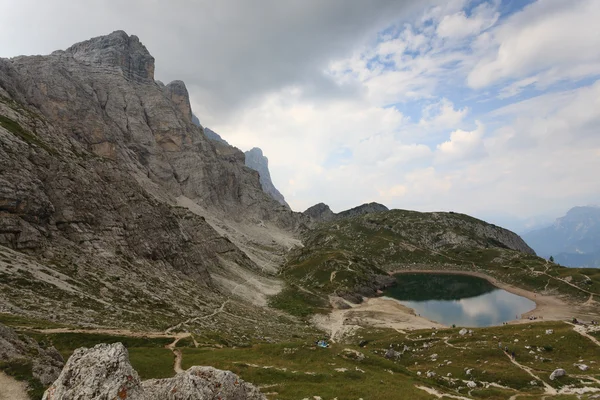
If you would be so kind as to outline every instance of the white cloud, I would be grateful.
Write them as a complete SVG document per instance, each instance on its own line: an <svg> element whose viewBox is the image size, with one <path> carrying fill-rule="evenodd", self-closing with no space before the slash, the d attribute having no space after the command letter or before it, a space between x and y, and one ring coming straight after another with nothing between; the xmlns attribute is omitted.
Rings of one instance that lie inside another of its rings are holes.
<svg viewBox="0 0 600 400"><path fill-rule="evenodd" d="M448 141L443 142L437 146L436 161L440 163L445 163L457 161L468 162L473 161L474 158L478 158L485 154L485 150L483 144L484 127L481 123L477 122L477 128L472 131L466 131L459 129L452 132Z"/></svg>
<svg viewBox="0 0 600 400"><path fill-rule="evenodd" d="M496 10L496 4L490 3L483 3L473 9L471 16L467 16L463 10L449 15L445 15L441 20L437 28L437 34L441 37L453 39L462 39L479 33L495 24L499 17L499 14Z"/></svg>
<svg viewBox="0 0 600 400"><path fill-rule="evenodd" d="M515 14L493 31L488 43L491 47L487 54L481 54L481 59L474 67L468 77L468 84L474 88L482 88L506 79L520 79L539 73L545 73L546 85L565 79L573 78L572 69L578 67L577 78L596 75L600 72L597 67L600 63L600 31L597 26L597 22L600 18L600 2L593 0L575 0L566 2L562 0L547 0L534 2L522 11Z"/></svg>

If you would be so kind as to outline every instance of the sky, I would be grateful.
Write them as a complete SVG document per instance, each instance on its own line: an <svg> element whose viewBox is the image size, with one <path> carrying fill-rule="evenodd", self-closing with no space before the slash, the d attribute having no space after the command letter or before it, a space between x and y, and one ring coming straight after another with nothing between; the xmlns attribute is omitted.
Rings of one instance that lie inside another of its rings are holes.
<svg viewBox="0 0 600 400"><path fill-rule="evenodd" d="M86 39L121 29L138 36L156 59L156 78L166 82L180 78L187 84L194 112L202 123L242 150L260 147L269 160L272 179L293 209L299 212L321 201L337 212L372 200L394 208L463 212L521 232L557 218L576 205L600 204L600 28L600 0L326 0L223 0L219 1L159 0L0 0L0 57L49 53Z"/></svg>

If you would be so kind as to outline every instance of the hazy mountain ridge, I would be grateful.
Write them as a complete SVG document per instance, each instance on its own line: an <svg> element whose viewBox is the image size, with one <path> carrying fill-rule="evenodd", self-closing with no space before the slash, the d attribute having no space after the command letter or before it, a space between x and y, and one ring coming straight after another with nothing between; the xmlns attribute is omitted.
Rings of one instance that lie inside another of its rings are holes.
<svg viewBox="0 0 600 400"><path fill-rule="evenodd" d="M583 266L600 267L600 206L584 206L571 208L565 216L558 218L551 226L526 233L522 236L540 255L547 258L552 256L557 263L568 266L576 267Z"/></svg>

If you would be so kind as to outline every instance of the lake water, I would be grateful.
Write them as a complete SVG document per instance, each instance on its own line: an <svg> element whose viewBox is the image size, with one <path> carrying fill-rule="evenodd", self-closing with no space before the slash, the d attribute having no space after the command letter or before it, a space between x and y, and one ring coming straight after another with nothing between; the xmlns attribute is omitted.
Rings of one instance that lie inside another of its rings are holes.
<svg viewBox="0 0 600 400"><path fill-rule="evenodd" d="M452 274L438 274L413 273L396 275L397 286L386 289L384 295L397 300L408 307L414 309L417 314L448 326L476 327L500 325L504 322L510 321L535 308L535 303L528 299L511 293L494 286L486 280L472 276Z"/></svg>

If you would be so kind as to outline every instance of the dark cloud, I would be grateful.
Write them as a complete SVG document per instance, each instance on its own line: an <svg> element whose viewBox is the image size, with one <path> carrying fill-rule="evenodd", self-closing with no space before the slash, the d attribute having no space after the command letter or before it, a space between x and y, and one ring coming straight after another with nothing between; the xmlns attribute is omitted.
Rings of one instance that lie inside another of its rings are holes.
<svg viewBox="0 0 600 400"><path fill-rule="evenodd" d="M414 0L310 0L202 1L180 0L169 1L147 0L94 0L74 2L70 0L36 1L31 0L8 0L8 4L0 5L0 53L3 57L21 54L48 53L59 48L66 48L75 42L121 29L139 36L157 60L157 78L166 81L180 79L185 81L193 96L192 101L206 112L221 117L258 95L287 85L302 84L314 95L337 95L346 93L353 88L340 88L323 78L322 72L331 59L347 55L370 35L389 24L403 20L415 11L415 6L424 7L423 1Z"/></svg>

